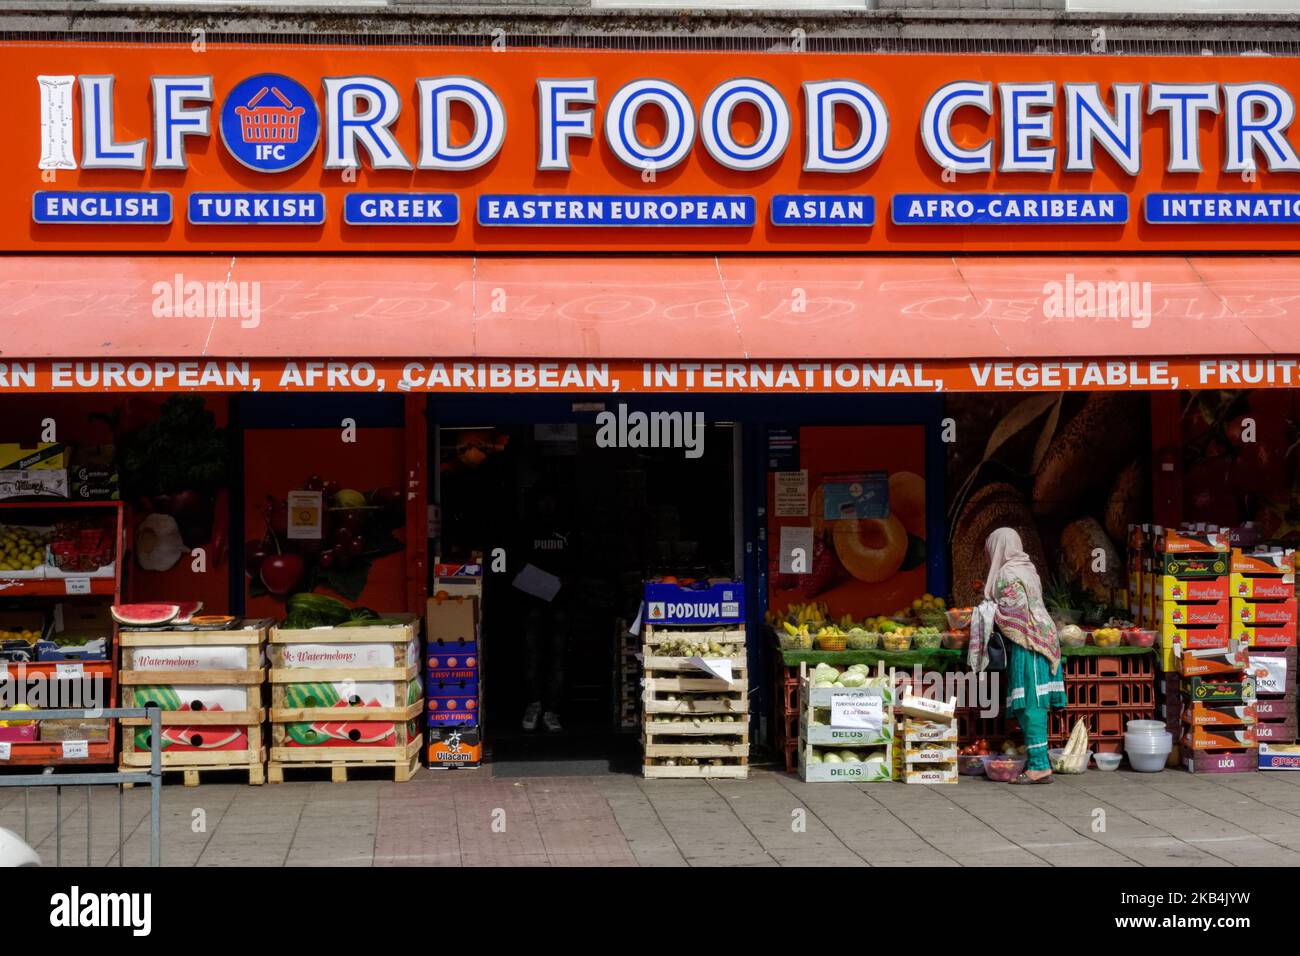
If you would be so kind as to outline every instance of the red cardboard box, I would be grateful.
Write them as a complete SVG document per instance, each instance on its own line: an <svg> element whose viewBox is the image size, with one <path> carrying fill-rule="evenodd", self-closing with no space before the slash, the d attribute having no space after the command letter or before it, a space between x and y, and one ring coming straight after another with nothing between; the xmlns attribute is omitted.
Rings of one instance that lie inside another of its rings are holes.
<svg viewBox="0 0 1300 956"><path fill-rule="evenodd" d="M1216 602L1229 598L1230 594L1227 577L1200 579L1182 579L1170 576L1165 576L1160 579L1161 587L1159 598L1166 603L1172 601L1205 601Z"/></svg>
<svg viewBox="0 0 1300 956"><path fill-rule="evenodd" d="M1180 673L1183 677L1202 676L1219 676L1230 679L1244 672L1249 665L1247 646L1231 640L1226 647L1203 649L1182 648L1179 660Z"/></svg>
<svg viewBox="0 0 1300 956"><path fill-rule="evenodd" d="M1155 538L1154 547L1155 552L1164 554L1211 553L1225 553L1229 551L1229 540L1226 534L1219 532L1197 531L1186 529L1178 529L1162 528Z"/></svg>
<svg viewBox="0 0 1300 956"><path fill-rule="evenodd" d="M1232 598L1249 598L1257 600L1282 600L1295 597L1294 575L1278 576L1263 576L1235 574L1230 575L1229 593Z"/></svg>
<svg viewBox="0 0 1300 956"><path fill-rule="evenodd" d="M1262 721L1281 721L1295 719L1297 713L1295 698L1270 697L1272 698L1258 698L1255 703L1257 718Z"/></svg>
<svg viewBox="0 0 1300 956"><path fill-rule="evenodd" d="M1162 624L1170 624L1180 627L1189 627L1228 624L1232 619L1232 606L1228 598L1224 597L1218 601L1200 602L1161 601L1159 620Z"/></svg>
<svg viewBox="0 0 1300 956"><path fill-rule="evenodd" d="M1254 625L1242 623L1233 623L1231 630L1231 637L1252 647L1272 647L1283 648L1296 646L1297 628L1296 621L1286 624L1262 624Z"/></svg>
<svg viewBox="0 0 1300 956"><path fill-rule="evenodd" d="M1258 719L1255 704L1219 705L1207 704L1199 702L1190 702L1182 711L1182 722L1197 727L1223 727L1238 728L1256 723Z"/></svg>
<svg viewBox="0 0 1300 956"><path fill-rule="evenodd" d="M1184 749L1201 750L1234 750L1255 748L1257 744L1254 725L1234 728L1218 727L1202 727L1188 726L1183 736L1182 742Z"/></svg>
<svg viewBox="0 0 1300 956"><path fill-rule="evenodd" d="M1231 602L1231 615L1234 622L1239 623L1261 625L1281 625L1290 624L1294 626L1297 620L1297 599L1293 596L1288 599L1267 601L1238 598L1233 598Z"/></svg>
<svg viewBox="0 0 1300 956"><path fill-rule="evenodd" d="M1232 752L1192 751L1185 752L1184 761L1187 771L1195 773L1218 773L1251 772L1258 769L1258 749L1251 749Z"/></svg>
<svg viewBox="0 0 1300 956"><path fill-rule="evenodd" d="M1161 643L1176 644L1188 649L1208 649L1226 647L1232 638L1232 625L1227 622L1217 625L1191 626L1160 623L1159 628Z"/></svg>

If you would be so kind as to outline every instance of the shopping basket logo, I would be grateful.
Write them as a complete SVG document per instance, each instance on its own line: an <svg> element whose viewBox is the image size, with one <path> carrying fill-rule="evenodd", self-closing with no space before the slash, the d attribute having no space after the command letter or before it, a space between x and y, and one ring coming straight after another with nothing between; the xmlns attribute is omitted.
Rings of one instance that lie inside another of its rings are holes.
<svg viewBox="0 0 1300 956"><path fill-rule="evenodd" d="M302 162L314 151L320 132L320 112L315 100L303 85L289 77L276 74L260 74L241 81L227 95L222 109L221 134L228 151L243 165L260 172L279 172L293 168Z"/></svg>

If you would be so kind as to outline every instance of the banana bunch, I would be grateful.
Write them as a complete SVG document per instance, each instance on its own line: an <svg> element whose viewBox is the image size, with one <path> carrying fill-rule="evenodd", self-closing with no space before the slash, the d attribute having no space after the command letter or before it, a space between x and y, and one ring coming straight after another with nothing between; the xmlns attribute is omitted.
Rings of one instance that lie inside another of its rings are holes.
<svg viewBox="0 0 1300 956"><path fill-rule="evenodd" d="M821 603L806 602L802 603L792 604L787 608L786 619L796 625L818 625L825 621L829 610L826 605Z"/></svg>
<svg viewBox="0 0 1300 956"><path fill-rule="evenodd" d="M832 636L842 636L846 633L839 625L833 624L821 626L816 633L816 637Z"/></svg>
<svg viewBox="0 0 1300 956"><path fill-rule="evenodd" d="M783 620L782 625L785 635L782 639L782 647L797 649L811 649L813 641L808 624L802 624L797 627L788 620Z"/></svg>

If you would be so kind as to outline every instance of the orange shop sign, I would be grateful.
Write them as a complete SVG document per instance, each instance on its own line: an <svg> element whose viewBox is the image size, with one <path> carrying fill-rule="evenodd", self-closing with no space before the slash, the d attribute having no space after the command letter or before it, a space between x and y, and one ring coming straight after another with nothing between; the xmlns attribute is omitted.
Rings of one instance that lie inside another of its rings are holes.
<svg viewBox="0 0 1300 956"><path fill-rule="evenodd" d="M10 95L0 247L6 250L413 251L569 250L791 251L1300 249L1300 163L1293 126L1300 62L1293 58L976 56L305 47L140 45L4 44L0 74Z"/></svg>

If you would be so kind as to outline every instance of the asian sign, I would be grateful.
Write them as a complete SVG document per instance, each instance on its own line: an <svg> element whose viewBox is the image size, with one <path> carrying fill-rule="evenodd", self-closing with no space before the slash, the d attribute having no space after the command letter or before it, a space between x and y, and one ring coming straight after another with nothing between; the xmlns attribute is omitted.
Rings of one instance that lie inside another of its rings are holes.
<svg viewBox="0 0 1300 956"><path fill-rule="evenodd" d="M1300 161L1292 128L1300 62L1295 59L773 54L590 51L294 48L140 46L6 45L0 69L10 96L10 143L0 159L6 179L0 246L7 250L577 250L788 251L1300 249Z"/></svg>

